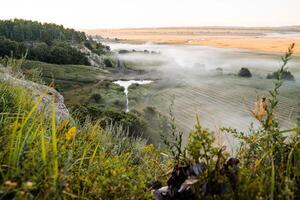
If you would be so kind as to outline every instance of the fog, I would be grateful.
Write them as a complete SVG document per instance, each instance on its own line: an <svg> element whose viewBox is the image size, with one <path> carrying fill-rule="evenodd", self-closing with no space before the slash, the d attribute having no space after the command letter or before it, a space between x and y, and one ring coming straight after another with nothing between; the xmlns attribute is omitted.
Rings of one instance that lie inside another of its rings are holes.
<svg viewBox="0 0 300 200"><path fill-rule="evenodd" d="M202 124L208 128L218 131L218 128L223 126L232 127L242 131L247 131L252 123L257 127L259 124L253 117L250 112L252 109L257 96L268 96L268 90L273 89L273 80L265 79L266 75L279 69L281 62L280 55L273 55L254 53L249 51L237 49L225 49L201 46L176 45L138 44L106 43L113 51L118 52L118 50L125 49L130 51L136 50L132 53L118 54L119 58L128 62L134 62L139 69L145 70L143 74L137 75L133 78L148 79L158 79L155 83L147 101L146 105L155 107L162 112L167 113L173 97L175 96L174 106L173 110L179 127L187 134L193 127L195 114L199 113ZM289 64L289 69L296 78L296 82L286 82L281 91L279 109L276 113L284 128L292 126L296 118L296 113L300 112L298 104L300 96L300 62L299 58L294 58ZM245 67L249 68L252 74L252 78L243 78L236 76L241 67ZM155 52L153 53L145 53L144 50Z"/></svg>
<svg viewBox="0 0 300 200"><path fill-rule="evenodd" d="M120 58L131 61L158 61L163 62L163 65L159 68L167 73L174 72L174 69L178 70L182 70L186 73L192 71L193 74L199 72L202 74L206 74L203 72L210 72L215 71L216 68L222 68L225 73L236 73L242 67L250 68L254 75L264 76L268 73L275 71L280 67L281 62L280 55L271 55L255 53L246 50L234 49L225 49L202 46L180 45L158 45L149 43L143 44L105 43L112 48L111 49L116 51L121 49L141 51L145 50L159 52L159 55L150 55L143 53L133 53L120 55ZM300 79L300 62L299 58L290 61L289 65L289 69L295 76L298 82Z"/></svg>

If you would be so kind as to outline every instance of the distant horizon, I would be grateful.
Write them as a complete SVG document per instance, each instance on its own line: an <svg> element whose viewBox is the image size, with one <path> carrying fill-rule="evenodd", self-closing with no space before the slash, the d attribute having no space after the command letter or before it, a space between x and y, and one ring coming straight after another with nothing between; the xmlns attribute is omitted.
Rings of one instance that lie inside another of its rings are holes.
<svg viewBox="0 0 300 200"><path fill-rule="evenodd" d="M284 26L286 25L280 26L229 26L231 25L225 26L218 26L210 25L200 26L202 25L196 26L170 26L152 27L129 27L111 28L100 28L102 27L96 28L81 28L77 30L120 30L125 29L123 30L138 29L182 29L188 29L207 28L234 28L245 29L249 29L272 28L300 28L300 24L298 25L290 25Z"/></svg>

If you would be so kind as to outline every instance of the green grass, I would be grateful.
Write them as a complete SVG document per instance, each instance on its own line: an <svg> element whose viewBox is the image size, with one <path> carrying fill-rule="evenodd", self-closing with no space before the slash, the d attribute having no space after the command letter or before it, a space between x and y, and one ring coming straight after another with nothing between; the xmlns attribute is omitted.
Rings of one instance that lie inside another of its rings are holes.
<svg viewBox="0 0 300 200"><path fill-rule="evenodd" d="M21 88L13 88L9 85L1 84L0 91L3 114L8 112L8 115L2 115L0 140L1 144L0 159L0 199L7 199L17 198L26 199L34 199L38 198L47 199L70 199L74 198L91 199L100 197L104 199L149 199L151 195L146 186L152 179L161 177L166 169L166 165L161 162L163 158L158 150L152 147L145 146L145 142L138 138L134 139L127 136L125 131L120 127L109 127L104 130L96 123L86 122L70 139L66 136L73 125L56 124L55 117L55 109L53 109L51 120L47 119L43 113L39 113L36 109L40 101L33 104L29 101L25 102L20 99L31 99Z"/></svg>
<svg viewBox="0 0 300 200"><path fill-rule="evenodd" d="M98 83L94 84L87 84L84 86L69 90L63 93L67 105L78 105L87 104L100 107L105 107L109 108L112 107L117 108L123 110L125 110L125 105L126 97L125 99L124 89L118 85L117 85L111 82L113 81L109 81L103 80L105 81L99 81ZM99 94L102 98L97 102L92 98L93 94Z"/></svg>
<svg viewBox="0 0 300 200"><path fill-rule="evenodd" d="M21 67L25 70L25 76L26 74L26 70L29 74L31 69L40 69L42 77L46 82L50 82L54 79L59 89L64 90L72 88L72 85L79 85L81 86L87 84L94 83L109 76L110 72L102 69L91 66L81 65L64 65L52 64L36 61L25 60Z"/></svg>
<svg viewBox="0 0 300 200"><path fill-rule="evenodd" d="M149 71L159 69L157 68L161 66L164 64L162 61L148 60L143 60L141 61L126 61L126 67L133 70L137 71L141 71L141 72L145 71Z"/></svg>

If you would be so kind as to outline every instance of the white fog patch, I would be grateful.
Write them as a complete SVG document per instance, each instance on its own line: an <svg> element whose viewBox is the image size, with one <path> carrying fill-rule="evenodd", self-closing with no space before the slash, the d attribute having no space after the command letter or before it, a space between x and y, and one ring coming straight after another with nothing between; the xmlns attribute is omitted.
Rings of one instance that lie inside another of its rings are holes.
<svg viewBox="0 0 300 200"><path fill-rule="evenodd" d="M280 55L272 55L257 53L239 49L226 49L203 46L175 45L141 44L107 43L113 51L124 50L128 50L130 53L118 54L121 60L143 64L137 68L146 71L142 79L158 79L154 89L156 93L147 99L147 105L156 107L160 112L168 112L168 108L170 103L169 99L175 96L174 110L178 119L179 127L183 127L186 132L190 132L189 128L193 127L195 113L199 112L201 117L201 121L205 127L213 129L224 126L234 127L242 131L247 131L249 124L256 122L249 110L253 109L254 102L256 99L257 95L268 95L268 90L273 89L273 80L266 80L266 75L278 70L281 64ZM296 78L296 82L285 82L281 91L281 95L282 100L279 106L280 121L290 117L291 112L295 113L294 108L297 104L299 95L300 83L300 61L299 57L294 57L288 64L289 69ZM253 78L246 79L235 76L242 67L250 69ZM126 111L128 111L128 87L135 82L136 77L132 77L130 82L117 82L125 88L126 100ZM151 63L160 63L159 66L152 67ZM151 51L159 52L151 54ZM286 122L285 126L290 126Z"/></svg>
<svg viewBox="0 0 300 200"><path fill-rule="evenodd" d="M112 82L118 85L119 85L124 88L124 92L126 97L126 106L125 111L128 112L129 112L129 108L128 91L128 87L129 89L130 85L135 84L143 85L148 84L154 81L148 80L120 80Z"/></svg>
<svg viewBox="0 0 300 200"><path fill-rule="evenodd" d="M141 51L137 53L119 54L120 58L129 61L158 61L164 63L160 68L163 72L172 74L176 71L181 74L191 72L191 74L198 73L202 74L206 72L214 71L217 68L222 68L227 73L237 73L240 68L244 67L248 68L257 75L265 76L269 73L276 71L279 67L281 63L280 55L273 55L254 53L246 50L218 48L203 46L181 45L161 45L149 43L141 44L113 43L104 43L110 46L113 51L117 51L123 49L130 51L134 50ZM295 76L299 80L300 74L299 58L295 58L289 62L289 69ZM159 52L159 54L154 54L140 53L145 50Z"/></svg>

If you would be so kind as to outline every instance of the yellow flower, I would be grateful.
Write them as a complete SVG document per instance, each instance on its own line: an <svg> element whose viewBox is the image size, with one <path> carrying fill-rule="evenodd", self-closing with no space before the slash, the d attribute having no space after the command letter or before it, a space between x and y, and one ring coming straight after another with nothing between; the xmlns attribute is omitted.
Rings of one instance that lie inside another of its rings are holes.
<svg viewBox="0 0 300 200"><path fill-rule="evenodd" d="M143 150L145 154L146 153L151 152L155 150L155 148L153 144L148 144L150 145L146 145Z"/></svg>
<svg viewBox="0 0 300 200"><path fill-rule="evenodd" d="M17 187L17 183L9 180L10 181L6 181L5 184L7 187L12 188L16 188Z"/></svg>
<svg viewBox="0 0 300 200"><path fill-rule="evenodd" d="M76 133L76 127L72 126L74 127L71 127L65 135L67 141L69 141L73 139L75 137Z"/></svg>
<svg viewBox="0 0 300 200"><path fill-rule="evenodd" d="M33 187L33 182L29 181L28 180L25 184L25 187L28 189L32 189Z"/></svg>

